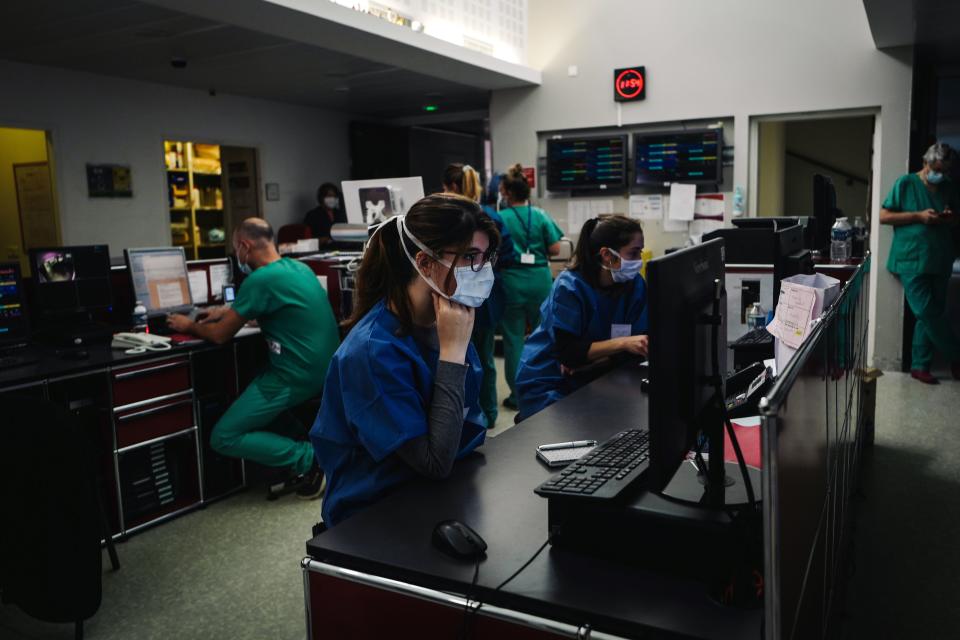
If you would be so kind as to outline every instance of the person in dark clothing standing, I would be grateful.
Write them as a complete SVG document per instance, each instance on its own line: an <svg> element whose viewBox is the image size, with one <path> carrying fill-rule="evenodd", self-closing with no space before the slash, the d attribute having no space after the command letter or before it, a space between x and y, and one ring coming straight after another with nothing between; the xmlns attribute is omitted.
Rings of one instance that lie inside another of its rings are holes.
<svg viewBox="0 0 960 640"><path fill-rule="evenodd" d="M307 212L303 223L310 227L314 238L319 239L320 246L332 243L331 228L334 224L347 222L340 191L334 184L328 182L319 187L317 193L318 207Z"/></svg>

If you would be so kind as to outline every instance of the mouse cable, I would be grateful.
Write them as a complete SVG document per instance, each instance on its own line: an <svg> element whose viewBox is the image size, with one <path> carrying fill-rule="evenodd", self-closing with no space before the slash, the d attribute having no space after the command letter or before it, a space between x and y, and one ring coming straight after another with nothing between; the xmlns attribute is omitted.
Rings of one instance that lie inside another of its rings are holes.
<svg viewBox="0 0 960 640"><path fill-rule="evenodd" d="M475 590L478 580L480 561L479 555L474 563L474 571L470 589L465 595L464 612L458 638L461 640L468 638L470 628L469 624L473 616L482 604L477 600L477 606L471 609L470 603L472 595Z"/></svg>
<svg viewBox="0 0 960 640"><path fill-rule="evenodd" d="M518 569L511 575L497 586L494 591L499 591L505 586L513 580L529 566L542 552L550 543L554 537L551 534L547 539L529 559Z"/></svg>

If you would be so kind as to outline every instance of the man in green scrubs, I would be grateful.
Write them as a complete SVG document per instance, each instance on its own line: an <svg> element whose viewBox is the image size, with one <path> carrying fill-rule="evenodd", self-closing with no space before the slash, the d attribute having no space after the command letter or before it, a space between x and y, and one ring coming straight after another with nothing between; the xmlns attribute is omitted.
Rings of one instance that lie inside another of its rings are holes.
<svg viewBox="0 0 960 640"><path fill-rule="evenodd" d="M322 492L323 477L315 461L312 444L303 438L307 429L290 413L290 409L321 393L330 360L339 343L338 328L325 292L311 269L301 262L281 257L275 248L273 230L267 222L257 217L242 222L232 238L240 269L248 273L232 306L212 309L196 323L179 313L168 317L168 325L176 331L191 334L218 344L226 343L250 320L256 319L269 349L269 366L243 392L218 421L211 434L211 446L222 454L251 460L267 466L292 468L297 474L308 474L307 480L297 492L303 497L314 498Z"/></svg>
<svg viewBox="0 0 960 640"><path fill-rule="evenodd" d="M899 177L881 206L880 223L894 225L894 237L887 265L888 270L900 278L908 304L916 317L912 346L911 376L927 384L938 384L937 380L929 371L935 348L950 360L954 377L960 379L960 341L952 331L946 312L947 288L957 250L957 216L960 212L960 193L954 183L944 176L952 164L954 152L948 145L938 143L930 147L924 155L924 166L919 172Z"/></svg>

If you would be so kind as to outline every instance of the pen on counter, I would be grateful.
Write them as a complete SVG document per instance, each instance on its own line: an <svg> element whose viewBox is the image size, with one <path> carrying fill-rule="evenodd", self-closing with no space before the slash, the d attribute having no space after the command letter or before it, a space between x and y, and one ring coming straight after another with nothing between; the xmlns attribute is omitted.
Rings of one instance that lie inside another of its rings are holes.
<svg viewBox="0 0 960 640"><path fill-rule="evenodd" d="M538 448L543 451L560 449L584 447L589 446L595 446L598 442L595 440L584 440L580 441L576 441L543 445Z"/></svg>

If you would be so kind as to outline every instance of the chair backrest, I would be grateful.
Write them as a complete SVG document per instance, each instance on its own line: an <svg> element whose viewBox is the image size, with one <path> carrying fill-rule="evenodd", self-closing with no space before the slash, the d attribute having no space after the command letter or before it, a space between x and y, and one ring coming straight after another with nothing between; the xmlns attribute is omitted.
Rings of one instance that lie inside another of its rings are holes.
<svg viewBox="0 0 960 640"><path fill-rule="evenodd" d="M313 238L311 228L305 224L289 224L281 227L278 232L277 237L277 244L291 243L301 239L308 239Z"/></svg>

